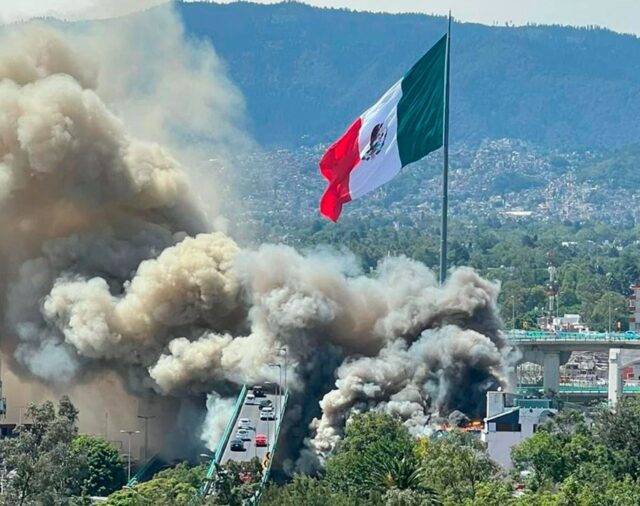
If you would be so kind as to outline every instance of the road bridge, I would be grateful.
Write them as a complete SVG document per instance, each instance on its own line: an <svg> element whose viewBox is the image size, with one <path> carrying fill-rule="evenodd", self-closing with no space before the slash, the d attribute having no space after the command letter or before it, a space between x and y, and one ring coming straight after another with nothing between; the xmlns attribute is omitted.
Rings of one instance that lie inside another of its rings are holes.
<svg viewBox="0 0 640 506"><path fill-rule="evenodd" d="M608 385L587 385L565 384L560 384L558 393L562 396L573 397L600 397L608 393ZM531 395L543 393L543 389L542 385L518 385L518 393L526 395L527 394ZM640 394L640 385L623 385L623 393L626 395L636 395Z"/></svg>
<svg viewBox="0 0 640 506"><path fill-rule="evenodd" d="M621 350L640 350L640 335L634 332L618 333L580 332L553 332L512 330L507 332L507 340L522 352L521 362L532 362L543 366L543 390L559 392L560 388L560 366L567 362L573 351L609 352L609 370L608 399L611 404L615 404L622 392L622 368L624 364Z"/></svg>
<svg viewBox="0 0 640 506"><path fill-rule="evenodd" d="M200 492L200 496L214 495L216 479L221 466L231 461L240 462L248 462L257 457L263 465L262 479L256 495L249 500L247 504L256 504L267 482L273 459L277 449L277 445L282 419L286 410L288 395L287 390L281 391L277 384L271 384L270 388L264 390L264 396L256 396L244 386L239 394L231 416L210 463L205 483ZM244 427L240 420L248 420L248 434L243 441L243 449L232 449L232 444L239 429ZM273 420L267 420L261 419L260 401L270 401L275 415ZM256 435L266 435L266 446L256 446Z"/></svg>

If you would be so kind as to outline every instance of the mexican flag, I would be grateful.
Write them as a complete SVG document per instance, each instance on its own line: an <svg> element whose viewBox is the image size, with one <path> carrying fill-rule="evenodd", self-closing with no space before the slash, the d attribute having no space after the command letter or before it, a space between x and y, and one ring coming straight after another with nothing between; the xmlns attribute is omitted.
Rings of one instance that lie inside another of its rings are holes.
<svg viewBox="0 0 640 506"><path fill-rule="evenodd" d="M320 212L332 221L337 221L344 204L360 197L386 183L398 174L402 168L443 146L445 83L447 51L447 35L445 35L393 86L386 92L378 102L362 114L326 152L320 162L320 172L330 182L320 202Z"/></svg>

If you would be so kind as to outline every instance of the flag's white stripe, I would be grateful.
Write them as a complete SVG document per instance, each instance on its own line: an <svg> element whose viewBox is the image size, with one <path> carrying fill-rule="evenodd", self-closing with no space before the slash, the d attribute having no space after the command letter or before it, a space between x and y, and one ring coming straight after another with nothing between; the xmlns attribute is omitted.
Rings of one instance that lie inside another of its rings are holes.
<svg viewBox="0 0 640 506"><path fill-rule="evenodd" d="M351 198L356 199L391 180L400 171L401 165L397 142L397 105L402 95L401 81L398 81L379 101L362 115L362 124L359 136L360 162L351 173L349 179L349 187ZM372 158L367 160L367 154L370 148L371 133L377 124L383 124L386 129L386 137L381 151Z"/></svg>

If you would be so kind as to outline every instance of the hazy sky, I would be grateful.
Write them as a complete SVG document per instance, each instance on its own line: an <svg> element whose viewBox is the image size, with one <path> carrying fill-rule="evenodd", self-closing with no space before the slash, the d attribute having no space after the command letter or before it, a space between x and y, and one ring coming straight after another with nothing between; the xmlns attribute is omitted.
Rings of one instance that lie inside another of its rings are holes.
<svg viewBox="0 0 640 506"><path fill-rule="evenodd" d="M445 14L450 8L457 19L488 24L508 22L518 24L533 22L548 24L593 25L603 26L619 32L640 34L640 0L306 0L309 4L333 7L347 7L359 10L398 12L421 12ZM0 0L0 21L8 22L27 17L46 15L55 15L69 18L90 17L103 17L130 12L139 8L163 2L165 0ZM274 0L255 0L264 3L275 3ZM230 0L218 0L227 4Z"/></svg>

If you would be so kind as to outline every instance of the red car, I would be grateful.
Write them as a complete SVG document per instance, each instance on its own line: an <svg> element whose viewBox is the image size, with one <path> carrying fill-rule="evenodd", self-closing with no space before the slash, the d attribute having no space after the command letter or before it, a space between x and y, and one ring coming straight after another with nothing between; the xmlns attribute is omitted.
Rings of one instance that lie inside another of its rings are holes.
<svg viewBox="0 0 640 506"><path fill-rule="evenodd" d="M265 447L268 445L267 438L264 434L257 434L255 437L255 446L258 447Z"/></svg>

